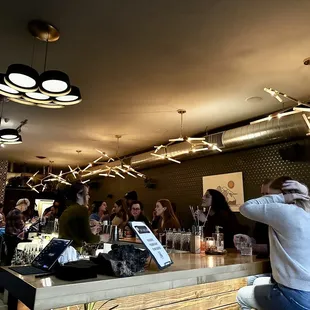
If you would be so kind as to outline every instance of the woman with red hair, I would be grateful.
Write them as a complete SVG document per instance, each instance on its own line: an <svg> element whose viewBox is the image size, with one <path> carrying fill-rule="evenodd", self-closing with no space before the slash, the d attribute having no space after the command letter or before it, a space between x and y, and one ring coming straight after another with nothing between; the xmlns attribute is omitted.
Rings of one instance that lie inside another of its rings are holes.
<svg viewBox="0 0 310 310"><path fill-rule="evenodd" d="M159 226L159 231L163 231L170 228L173 229L177 229L181 228L180 222L174 212L171 202L167 199L161 199L157 201L155 209L156 215L161 217L160 225Z"/></svg>

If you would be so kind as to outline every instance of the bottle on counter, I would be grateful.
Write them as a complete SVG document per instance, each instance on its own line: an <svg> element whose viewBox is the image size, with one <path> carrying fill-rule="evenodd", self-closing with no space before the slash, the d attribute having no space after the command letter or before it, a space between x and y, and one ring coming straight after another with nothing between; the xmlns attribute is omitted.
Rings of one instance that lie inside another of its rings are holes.
<svg viewBox="0 0 310 310"><path fill-rule="evenodd" d="M171 228L167 231L166 236L166 245L168 249L172 249L173 245L173 233L171 229Z"/></svg>
<svg viewBox="0 0 310 310"><path fill-rule="evenodd" d="M201 237L198 228L197 230L195 226L193 233L191 235L190 245L191 253L198 254L202 253L201 252Z"/></svg>
<svg viewBox="0 0 310 310"><path fill-rule="evenodd" d="M201 243L200 248L202 252L205 252L206 248L206 242L204 237L203 226L199 226L198 228L198 232L200 236L200 241Z"/></svg>
<svg viewBox="0 0 310 310"><path fill-rule="evenodd" d="M187 251L187 235L184 229L181 232L180 246L180 250L185 251Z"/></svg>
<svg viewBox="0 0 310 310"><path fill-rule="evenodd" d="M174 233L174 249L177 250L181 250L181 229L178 229L178 231Z"/></svg>
<svg viewBox="0 0 310 310"><path fill-rule="evenodd" d="M177 230L175 229L173 229L172 234L172 249L175 249L176 237L177 237L176 233L177 235Z"/></svg>
<svg viewBox="0 0 310 310"><path fill-rule="evenodd" d="M222 233L220 233L220 229L224 228L220 226L216 226L215 229L216 227L215 233L212 234L213 239L214 237L216 249L219 252L223 252L224 250L224 234Z"/></svg>

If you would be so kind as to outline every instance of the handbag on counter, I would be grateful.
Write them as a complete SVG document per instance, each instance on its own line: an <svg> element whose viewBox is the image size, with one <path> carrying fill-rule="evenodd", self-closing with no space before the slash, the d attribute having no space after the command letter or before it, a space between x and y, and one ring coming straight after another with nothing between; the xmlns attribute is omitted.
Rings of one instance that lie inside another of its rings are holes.
<svg viewBox="0 0 310 310"><path fill-rule="evenodd" d="M55 276L60 279L62 280L69 281L74 281L95 278L97 278L97 265L94 263L88 260L77 260L79 261L75 261L69 262L63 265L58 265L55 269Z"/></svg>
<svg viewBox="0 0 310 310"><path fill-rule="evenodd" d="M127 277L135 275L136 273L144 271L144 267L149 256L149 252L148 251L135 248L134 245L122 245L122 246L114 244L111 251L107 254L100 254L96 257L91 258L91 261L98 265L97 273L105 275L120 277Z"/></svg>

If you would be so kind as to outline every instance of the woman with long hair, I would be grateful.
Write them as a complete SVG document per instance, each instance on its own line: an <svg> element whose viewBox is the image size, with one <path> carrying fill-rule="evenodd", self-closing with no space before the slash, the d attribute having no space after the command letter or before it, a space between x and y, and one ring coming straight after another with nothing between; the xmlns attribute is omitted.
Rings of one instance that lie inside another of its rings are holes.
<svg viewBox="0 0 310 310"><path fill-rule="evenodd" d="M208 218L205 213L199 212L199 218L200 222L207 222L204 228L204 232L205 236L211 236L215 231L217 225L223 228L222 231L224 234L224 244L225 248L234 248L233 240L233 236L236 234L245 232L245 228L240 225L238 221L234 212L232 212L223 194L217 190L213 189L208 189L202 198L202 207L206 209L206 213L209 213Z"/></svg>
<svg viewBox="0 0 310 310"><path fill-rule="evenodd" d="M92 213L91 213L89 218L90 220L94 220L98 222L103 222L101 221L109 220L109 215L107 203L103 201L94 201L92 205Z"/></svg>
<svg viewBox="0 0 310 310"><path fill-rule="evenodd" d="M258 285L248 286L240 289L237 296L237 300L242 310L253 309L285 309L289 310L302 309L309 309L310 301L310 250L309 246L310 242L310 199L307 188L298 182L288 177L281 177L271 182L269 186L269 193L270 195L248 201L240 208L241 214L250 219L269 225L270 253L270 259L272 270L272 277L270 282L263 285Z"/></svg>
<svg viewBox="0 0 310 310"><path fill-rule="evenodd" d="M173 229L177 229L181 228L180 222L179 221L173 210L173 208L171 202L167 199L161 199L157 201L155 209L156 213L156 215L161 217L161 220L159 230L163 231L170 228Z"/></svg>
<svg viewBox="0 0 310 310"><path fill-rule="evenodd" d="M115 215L112 221L112 225L115 225L122 229L125 227L128 221L127 207L126 200L124 199L120 199L116 201L114 205Z"/></svg>

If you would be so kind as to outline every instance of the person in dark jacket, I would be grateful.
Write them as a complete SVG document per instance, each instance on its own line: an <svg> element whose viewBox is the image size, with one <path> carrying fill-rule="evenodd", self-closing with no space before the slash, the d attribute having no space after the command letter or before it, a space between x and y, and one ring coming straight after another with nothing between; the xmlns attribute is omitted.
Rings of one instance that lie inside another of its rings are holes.
<svg viewBox="0 0 310 310"><path fill-rule="evenodd" d="M70 202L71 200L71 205L64 211L59 220L59 237L64 239L73 240L72 245L75 249L79 251L83 245L83 242L92 243L99 243L99 237L93 234L90 228L88 211L87 207L89 199L88 187L80 182L76 183L71 186L67 197Z"/></svg>

